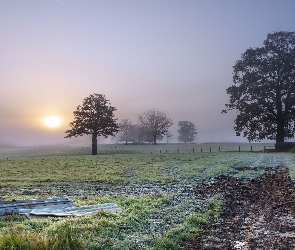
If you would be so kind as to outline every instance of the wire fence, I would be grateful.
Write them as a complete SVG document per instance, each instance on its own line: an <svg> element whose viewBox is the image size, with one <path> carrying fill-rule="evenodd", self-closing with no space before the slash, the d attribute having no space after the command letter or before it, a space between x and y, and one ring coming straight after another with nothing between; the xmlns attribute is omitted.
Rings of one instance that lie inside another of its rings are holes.
<svg viewBox="0 0 295 250"><path fill-rule="evenodd" d="M148 144L140 145L108 144L98 144L98 154L112 154L129 153L152 154L184 154L226 152L262 152L274 149L274 143L219 143L187 144L165 144L160 144L154 145ZM12 156L53 155L62 154L80 154L78 153L86 154L91 153L92 146L88 144L88 145L57 146L15 148L0 148L0 159Z"/></svg>
<svg viewBox="0 0 295 250"><path fill-rule="evenodd" d="M98 145L98 151L118 152L123 151L125 152L144 153L173 154L178 153L176 154L188 153L225 152L261 152L269 150L274 148L274 143L239 143L241 144L235 143L213 143L211 144L162 144L152 145L148 144L140 145L131 145L133 144L127 145L120 144ZM91 150L91 147L83 147L84 149Z"/></svg>

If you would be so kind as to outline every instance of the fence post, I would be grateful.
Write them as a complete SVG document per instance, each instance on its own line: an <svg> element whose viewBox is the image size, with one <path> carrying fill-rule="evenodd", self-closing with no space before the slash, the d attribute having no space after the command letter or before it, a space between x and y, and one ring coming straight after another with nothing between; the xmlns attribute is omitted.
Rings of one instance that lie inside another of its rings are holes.
<svg viewBox="0 0 295 250"><path fill-rule="evenodd" d="M220 151L220 146L219 148L219 153Z"/></svg>
<svg viewBox="0 0 295 250"><path fill-rule="evenodd" d="M193 151L194 153L194 149L193 147Z"/></svg>
<svg viewBox="0 0 295 250"><path fill-rule="evenodd" d="M239 153L240 151L240 145L239 147Z"/></svg>
<svg viewBox="0 0 295 250"><path fill-rule="evenodd" d="M211 146L210 148L210 153L211 151Z"/></svg>
<svg viewBox="0 0 295 250"><path fill-rule="evenodd" d="M251 147L251 153L252 151L252 145Z"/></svg>

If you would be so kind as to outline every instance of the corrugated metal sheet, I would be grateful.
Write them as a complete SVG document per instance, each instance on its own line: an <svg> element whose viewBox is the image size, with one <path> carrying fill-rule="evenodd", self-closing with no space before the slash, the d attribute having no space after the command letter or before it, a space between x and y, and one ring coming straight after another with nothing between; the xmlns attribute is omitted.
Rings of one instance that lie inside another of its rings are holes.
<svg viewBox="0 0 295 250"><path fill-rule="evenodd" d="M107 203L94 205L80 206L74 206L73 201L66 198L53 198L49 199L27 200L0 201L0 216L7 215L16 214L25 215L29 218L32 218L38 216L81 216L95 213L101 210L109 211L114 212L122 211L122 209L114 203Z"/></svg>
<svg viewBox="0 0 295 250"><path fill-rule="evenodd" d="M54 209L50 208L38 209L33 209L30 213L30 215L51 216L81 216L86 215L93 214L101 210L110 211L115 212L122 211L122 209L114 203L107 203L103 204L92 205L82 206L75 206L63 208L58 208Z"/></svg>
<svg viewBox="0 0 295 250"><path fill-rule="evenodd" d="M39 208L45 208L49 207L56 208L62 208L69 207L73 206L73 202L67 198L51 198L49 199L28 200L20 200L4 201L0 201L0 216L4 215L15 214L23 214L25 210L26 211L31 211L32 209Z"/></svg>

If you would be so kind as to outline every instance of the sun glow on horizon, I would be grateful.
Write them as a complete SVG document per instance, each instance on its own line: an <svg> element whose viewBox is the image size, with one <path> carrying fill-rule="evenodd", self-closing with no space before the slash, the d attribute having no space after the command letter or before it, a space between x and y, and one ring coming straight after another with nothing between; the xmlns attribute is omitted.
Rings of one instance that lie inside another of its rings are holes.
<svg viewBox="0 0 295 250"><path fill-rule="evenodd" d="M46 127L51 128L56 128L60 126L61 125L61 121L60 117L56 116L49 116L45 118L44 118L43 122Z"/></svg>

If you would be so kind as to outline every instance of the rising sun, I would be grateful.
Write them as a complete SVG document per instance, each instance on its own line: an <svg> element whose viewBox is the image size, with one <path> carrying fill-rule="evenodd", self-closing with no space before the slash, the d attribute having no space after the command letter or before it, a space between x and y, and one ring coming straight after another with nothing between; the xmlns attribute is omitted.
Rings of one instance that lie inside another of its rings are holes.
<svg viewBox="0 0 295 250"><path fill-rule="evenodd" d="M44 125L50 128L56 128L60 126L61 124L61 119L57 116L49 116L45 118L44 117L43 123L44 121Z"/></svg>

